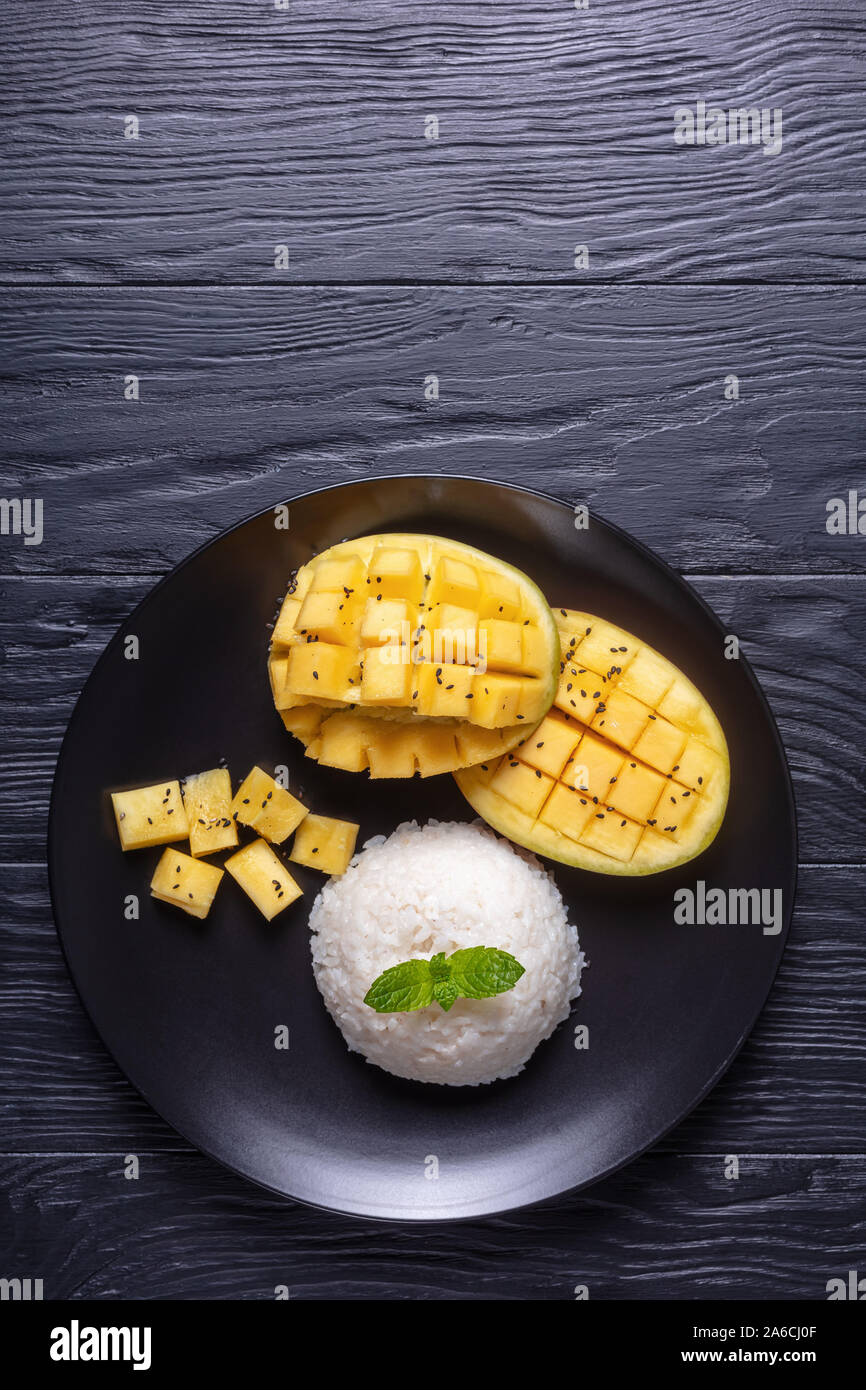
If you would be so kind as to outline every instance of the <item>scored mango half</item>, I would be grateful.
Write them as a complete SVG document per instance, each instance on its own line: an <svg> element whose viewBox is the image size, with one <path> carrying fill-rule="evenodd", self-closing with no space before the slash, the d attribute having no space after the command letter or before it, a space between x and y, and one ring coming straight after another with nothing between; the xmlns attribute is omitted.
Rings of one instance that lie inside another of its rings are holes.
<svg viewBox="0 0 866 1390"><path fill-rule="evenodd" d="M560 645L555 621L544 595L524 573L468 545L435 536L398 533L367 536L335 545L307 562L298 572L282 604L273 633L268 662L273 699L286 727L304 743L308 755L325 765L352 771L368 771L373 778L427 776L469 766L509 750L543 717L553 701L559 675Z"/></svg>
<svg viewBox="0 0 866 1390"><path fill-rule="evenodd" d="M475 811L496 830L530 850L574 867L615 875L647 875L680 865L702 852L716 836L725 814L730 780L729 754L721 725L701 693L674 664L638 638L607 621L585 613L560 609L555 616L561 642L561 671L553 706L541 721L512 751L455 773L459 787Z"/></svg>

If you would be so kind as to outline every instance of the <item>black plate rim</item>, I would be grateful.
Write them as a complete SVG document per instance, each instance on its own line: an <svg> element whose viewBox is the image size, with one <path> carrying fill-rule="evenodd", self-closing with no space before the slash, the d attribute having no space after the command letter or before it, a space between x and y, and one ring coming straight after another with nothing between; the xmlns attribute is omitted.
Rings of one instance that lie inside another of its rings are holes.
<svg viewBox="0 0 866 1390"><path fill-rule="evenodd" d="M71 741L84 693L92 677L122 641L122 631L144 605L212 545L282 505L290 506L330 492L345 491L371 483L420 482L461 482L528 495L567 509L571 505L560 497L537 488L460 473L405 472L357 478L294 494L248 515L208 538L162 576L120 623L87 676L68 721L55 766L48 815L46 859L52 915L63 959L85 1014L114 1065L160 1119L191 1146L224 1169L285 1201L362 1221L435 1228L536 1210L595 1186L651 1151L702 1103L732 1065L762 1013L776 980L790 932L799 878L799 832L793 782L784 744L773 711L747 657L740 654L739 660L763 710L784 770L788 820L793 838L793 883L783 930L779 935L777 953L764 997L732 1049L697 1096L670 1122L652 1136L642 1147L591 1178L538 1199L505 1207L452 1215L408 1217L358 1211L320 1203L285 1192L212 1152L205 1144L190 1138L164 1117L150 1097L125 1071L108 1045L85 1000L69 958L59 924L58 909L59 888L56 879L54 826L58 781L67 746ZM689 581L651 547L592 508L587 508L590 519L598 522L654 564L695 600L713 626L722 632L722 621Z"/></svg>

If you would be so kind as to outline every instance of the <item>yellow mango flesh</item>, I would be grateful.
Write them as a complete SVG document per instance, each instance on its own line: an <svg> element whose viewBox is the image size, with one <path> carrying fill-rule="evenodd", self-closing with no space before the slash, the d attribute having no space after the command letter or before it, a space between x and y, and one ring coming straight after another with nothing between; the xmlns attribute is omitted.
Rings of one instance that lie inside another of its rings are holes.
<svg viewBox="0 0 866 1390"><path fill-rule="evenodd" d="M728 798L730 766L724 733L707 701L677 667L638 638L607 621L585 613L561 610L555 615L561 643L561 672L553 705L544 718L512 751L454 773L468 802L495 829L529 849L569 865L607 874L640 875L658 872L688 861L708 847L722 823Z"/></svg>
<svg viewBox="0 0 866 1390"><path fill-rule="evenodd" d="M474 548L442 538L410 534L383 534L340 543L319 555L299 570L276 621L268 662L273 701L286 727L303 742L309 756L324 764L377 777L427 776L454 770L512 748L550 706L558 676L559 642L552 614L540 590L521 572Z"/></svg>

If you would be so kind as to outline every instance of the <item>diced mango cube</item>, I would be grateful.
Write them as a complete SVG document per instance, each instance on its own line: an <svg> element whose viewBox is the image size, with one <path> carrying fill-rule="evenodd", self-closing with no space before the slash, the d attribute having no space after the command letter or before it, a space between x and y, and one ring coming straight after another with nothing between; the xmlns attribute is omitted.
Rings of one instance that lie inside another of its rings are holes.
<svg viewBox="0 0 866 1390"><path fill-rule="evenodd" d="M307 808L260 767L254 766L239 788L232 802L231 809L232 817L242 824L255 829L258 833L274 843L281 843L291 834L307 813Z"/></svg>
<svg viewBox="0 0 866 1390"><path fill-rule="evenodd" d="M456 756L455 730L453 725L429 723L425 728L423 738L417 739L415 751L418 770L422 778L453 770Z"/></svg>
<svg viewBox="0 0 866 1390"><path fill-rule="evenodd" d="M549 794L555 785L554 779L522 762L513 754L505 754L489 786L506 800L518 807L530 817L537 817Z"/></svg>
<svg viewBox="0 0 866 1390"><path fill-rule="evenodd" d="M277 709L286 686L288 667L288 656L281 657L271 656L268 663L269 677L273 699Z"/></svg>
<svg viewBox="0 0 866 1390"><path fill-rule="evenodd" d="M644 822L651 817L663 790L669 784L660 774L638 762L626 760L617 776L617 781L610 789L606 799L614 808L635 821Z"/></svg>
<svg viewBox="0 0 866 1390"><path fill-rule="evenodd" d="M182 790L183 799L188 821L191 854L197 857L235 846L238 842L236 823L232 815L232 796L230 775L227 768L216 768L185 778Z"/></svg>
<svg viewBox="0 0 866 1390"><path fill-rule="evenodd" d="M649 648L641 648L617 682L618 689L637 697L653 708L657 708L667 690L671 687L677 670L661 655Z"/></svg>
<svg viewBox="0 0 866 1390"><path fill-rule="evenodd" d="M280 710L281 719L286 729L294 734L302 741L307 742L315 737L323 721L327 717L327 713L321 706L306 704L302 704L288 710Z"/></svg>
<svg viewBox="0 0 866 1390"><path fill-rule="evenodd" d="M315 698L344 701L348 699L353 684L357 684L360 676L355 647L317 642L304 642L291 648L288 659L287 687L292 694Z"/></svg>
<svg viewBox="0 0 866 1390"><path fill-rule="evenodd" d="M573 762L565 769L563 780L580 792L588 791L591 796L597 796L602 804L606 804L610 789L615 783L624 760L622 751L608 744L591 733L585 733L573 753Z"/></svg>
<svg viewBox="0 0 866 1390"><path fill-rule="evenodd" d="M417 712L430 717L443 717L470 718L469 707L475 700L473 682L475 678L474 667L440 664L433 662L420 662L412 667L413 694L417 693L417 698L414 702ZM474 709L471 718L478 719Z"/></svg>
<svg viewBox="0 0 866 1390"><path fill-rule="evenodd" d="M557 715L548 715L529 736L518 752L522 760L556 778L560 776L568 758L578 744L580 729Z"/></svg>
<svg viewBox="0 0 866 1390"><path fill-rule="evenodd" d="M700 793L704 793L712 789L716 778L723 771L724 765L718 754L694 737L689 737L684 748L677 761L675 774L677 779L689 788Z"/></svg>
<svg viewBox="0 0 866 1390"><path fill-rule="evenodd" d="M443 556L436 562L427 593L427 604L436 603L446 603L472 609L477 613L481 592L477 570L466 561L449 556Z"/></svg>
<svg viewBox="0 0 866 1390"><path fill-rule="evenodd" d="M379 645L385 643L398 644L405 640L410 646L413 633L417 625L418 613L415 606L402 599L378 599L371 597L366 600L360 631L360 639L362 646Z"/></svg>
<svg viewBox="0 0 866 1390"><path fill-rule="evenodd" d="M576 791L558 783L551 792L541 810L539 818L542 823L558 831L572 840L578 841L583 829L596 809L591 800Z"/></svg>
<svg viewBox="0 0 866 1390"><path fill-rule="evenodd" d="M356 717L349 713L338 712L326 718L322 724L315 745L311 744L307 751L322 764L348 771L359 772L368 768L365 740L368 729L368 721L362 717Z"/></svg>
<svg viewBox="0 0 866 1390"><path fill-rule="evenodd" d="M450 604L442 603L435 606L425 617L423 651L428 660L450 664L475 664L478 651L478 618L476 612Z"/></svg>
<svg viewBox="0 0 866 1390"><path fill-rule="evenodd" d="M523 668L523 627L520 623L494 618L480 620L479 627L479 652L486 662L486 669L490 671L520 672Z"/></svg>
<svg viewBox="0 0 866 1390"><path fill-rule="evenodd" d="M369 583L368 597L381 592L384 598L402 598L413 604L418 604L424 592L425 580L419 554L414 550L384 546L379 546L371 557L367 575Z"/></svg>
<svg viewBox="0 0 866 1390"><path fill-rule="evenodd" d="M685 730L693 729L702 716L704 709L704 702L698 691L692 686L682 679L675 679L672 685L659 702L657 707L658 713Z"/></svg>
<svg viewBox="0 0 866 1390"><path fill-rule="evenodd" d="M580 839L582 844L619 861L628 862L631 858L643 832L643 827L622 816L617 812L601 811L594 807L594 813L583 830Z"/></svg>
<svg viewBox="0 0 866 1390"><path fill-rule="evenodd" d="M665 780L665 787L652 814L655 830L663 834L669 834L676 842L682 837L695 808L700 802L699 796L694 792L673 781Z"/></svg>
<svg viewBox="0 0 866 1390"><path fill-rule="evenodd" d="M187 816L184 808L179 781L173 780L129 791L113 793L111 798L122 849L126 851L169 843L186 838L189 832Z"/></svg>
<svg viewBox="0 0 866 1390"><path fill-rule="evenodd" d="M554 705L568 715L588 724L594 715L604 687L600 674L572 663L567 665L561 676L554 701Z"/></svg>
<svg viewBox="0 0 866 1390"><path fill-rule="evenodd" d="M418 741L416 730L407 724L394 721L377 721L379 727L367 741L366 749L371 779L414 777L416 766L416 745Z"/></svg>
<svg viewBox="0 0 866 1390"><path fill-rule="evenodd" d="M521 618L520 590L518 584L500 571L483 570L481 574L481 596L478 604L480 617L492 617L506 620L515 620Z"/></svg>
<svg viewBox="0 0 866 1390"><path fill-rule="evenodd" d="M296 638L297 618L301 608L301 601L294 597L287 597L283 603L272 633L272 641L276 644L289 644Z"/></svg>
<svg viewBox="0 0 866 1390"><path fill-rule="evenodd" d="M475 676L473 684L473 710L472 717L476 723L486 728L499 728L515 724L526 713L520 708L525 696L526 682L519 676L488 671Z"/></svg>
<svg viewBox="0 0 866 1390"><path fill-rule="evenodd" d="M194 858L175 849L168 849L163 852L151 881L151 896L178 907L190 915L202 920L207 917L223 874L222 869Z"/></svg>
<svg viewBox="0 0 866 1390"><path fill-rule="evenodd" d="M359 555L349 554L339 558L319 560L313 563L310 571L306 571L310 576L310 591L343 592L347 589L351 592L360 592L360 588L364 583L366 571L364 562Z"/></svg>
<svg viewBox="0 0 866 1390"><path fill-rule="evenodd" d="M311 813L306 817L297 830L290 855L291 861L317 869L329 875L340 875L346 870L354 852L359 826L355 823Z"/></svg>
<svg viewBox="0 0 866 1390"><path fill-rule="evenodd" d="M348 598L344 592L322 592L313 590L306 597L301 606L296 625L298 636L317 635L319 642L345 645L354 643L361 612L361 596Z"/></svg>
<svg viewBox="0 0 866 1390"><path fill-rule="evenodd" d="M408 648L389 644L384 646L367 648L364 655L361 685L361 696L364 703L402 706L411 704L413 669Z"/></svg>
<svg viewBox="0 0 866 1390"><path fill-rule="evenodd" d="M627 749L631 749L647 723L651 710L638 699L613 687L607 694L603 694L591 721L591 726L613 742Z"/></svg>
<svg viewBox="0 0 866 1390"><path fill-rule="evenodd" d="M551 667L551 655L547 638L540 628L532 624L528 626L524 624L521 628L522 638L521 665L523 670L535 676L549 678Z"/></svg>
<svg viewBox="0 0 866 1390"><path fill-rule="evenodd" d="M271 920L302 895L302 890L268 843L262 839L258 839L243 848L225 862L225 868L241 887L267 920Z"/></svg>
<svg viewBox="0 0 866 1390"><path fill-rule="evenodd" d="M668 773L679 760L686 743L686 735L660 716L650 715L648 724L631 750L635 756L663 773Z"/></svg>
<svg viewBox="0 0 866 1390"><path fill-rule="evenodd" d="M606 622L597 619L592 623L589 635L584 635L577 650L578 664L607 674L615 665L625 671L636 654L636 649L630 638L626 639L620 629Z"/></svg>

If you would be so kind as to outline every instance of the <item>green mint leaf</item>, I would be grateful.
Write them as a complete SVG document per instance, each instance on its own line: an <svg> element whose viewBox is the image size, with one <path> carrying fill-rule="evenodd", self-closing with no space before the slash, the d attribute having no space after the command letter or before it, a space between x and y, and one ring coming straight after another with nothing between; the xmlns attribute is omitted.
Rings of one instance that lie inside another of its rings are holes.
<svg viewBox="0 0 866 1390"><path fill-rule="evenodd" d="M510 954L496 948L479 946L457 951L447 958L444 953L437 953L429 960L413 959L388 969L375 979L363 1001L378 1012L411 1012L425 1007L436 1001L447 1013L459 997L482 999L511 990L525 972L523 966Z"/></svg>
<svg viewBox="0 0 866 1390"><path fill-rule="evenodd" d="M421 959L413 959L390 968L377 977L366 994L364 1002L378 1012L411 1012L427 1006L433 1002L434 990L429 961Z"/></svg>
<svg viewBox="0 0 866 1390"><path fill-rule="evenodd" d="M452 979L439 979L433 983L433 997L441 1006L444 1011L448 1012L460 995L460 991Z"/></svg>
<svg viewBox="0 0 866 1390"><path fill-rule="evenodd" d="M452 979L462 997L479 999L490 997L511 990L525 972L524 967L510 954L496 948L478 946L454 952L448 962L451 968Z"/></svg>

